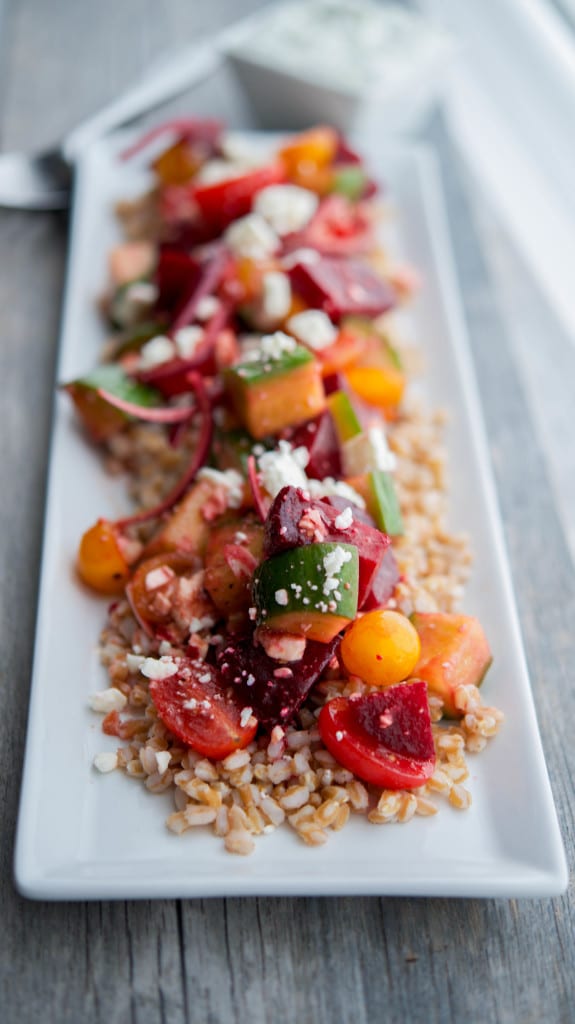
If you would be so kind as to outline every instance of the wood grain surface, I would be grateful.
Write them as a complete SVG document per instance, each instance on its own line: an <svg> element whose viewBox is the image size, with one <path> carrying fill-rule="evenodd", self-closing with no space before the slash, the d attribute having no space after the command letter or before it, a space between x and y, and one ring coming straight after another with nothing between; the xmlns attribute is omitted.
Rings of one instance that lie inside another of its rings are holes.
<svg viewBox="0 0 575 1024"><path fill-rule="evenodd" d="M41 541L45 477L58 324L67 244L67 221L61 216L0 211L0 454L2 477L0 504L0 822L0 1020L5 1024L118 1024L264 1022L462 1024L568 1022L575 1020L573 896L539 901L404 899L248 899L82 904L31 903L19 898L12 887L13 840L24 745ZM574 353L539 300L537 315L529 319L535 288L475 192L438 119L426 129L443 165L454 244L546 756L568 851L573 851L572 731L575 600L572 560L563 525L569 518L561 476L572 466L573 421L571 368ZM261 5L257 0L98 0L5 0L4 18L0 17L0 146L29 148L50 141L114 95L161 50L200 36ZM230 113L238 126L248 116L229 81L207 83L188 99L192 109ZM556 441L564 430L564 459ZM552 364L541 355L546 343Z"/></svg>

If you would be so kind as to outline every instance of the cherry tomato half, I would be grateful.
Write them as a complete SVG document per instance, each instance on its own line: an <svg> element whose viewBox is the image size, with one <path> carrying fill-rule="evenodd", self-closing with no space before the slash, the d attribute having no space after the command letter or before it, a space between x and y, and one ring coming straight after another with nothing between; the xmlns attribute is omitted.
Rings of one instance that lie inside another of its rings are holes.
<svg viewBox="0 0 575 1024"><path fill-rule="evenodd" d="M150 684L150 694L161 720L178 739L204 756L216 760L221 760L236 750L247 746L255 736L259 724L253 715L247 715L247 722L241 723L246 718L245 709L221 685L217 671L212 667L202 664L184 663L175 675L162 680L153 680Z"/></svg>
<svg viewBox="0 0 575 1024"><path fill-rule="evenodd" d="M264 187L282 182L286 177L282 166L279 162L250 170L240 176L209 184L198 184L192 191L193 198L201 210L204 220L217 227L222 229L234 220L249 213L254 195Z"/></svg>
<svg viewBox="0 0 575 1024"><path fill-rule="evenodd" d="M348 699L343 697L332 700L323 707L318 720L319 733L326 747L340 764L365 781L386 789L415 788L424 784L435 770L435 751L428 705L426 684L420 680Z"/></svg>

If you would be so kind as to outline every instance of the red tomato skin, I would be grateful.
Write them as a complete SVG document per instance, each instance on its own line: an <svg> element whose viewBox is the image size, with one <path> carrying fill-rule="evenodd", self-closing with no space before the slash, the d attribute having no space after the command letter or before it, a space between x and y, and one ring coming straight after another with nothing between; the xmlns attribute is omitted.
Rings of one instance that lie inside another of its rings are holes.
<svg viewBox="0 0 575 1024"><path fill-rule="evenodd" d="M341 697L330 701L323 707L318 720L319 733L325 746L338 762L359 778L378 787L391 790L416 788L423 785L435 770L435 756L419 759L388 751L366 732L360 731L352 720L349 699ZM414 686L415 684L400 684L400 686ZM397 687L389 687L387 693ZM351 699L364 700L360 697Z"/></svg>
<svg viewBox="0 0 575 1024"><path fill-rule="evenodd" d="M182 742L204 756L213 760L222 760L236 750L247 746L255 736L259 724L253 716L244 727L241 723L242 707L222 686L217 671L212 667L202 663L184 663L174 675L163 680L151 680L149 688L151 697L160 718L166 727Z"/></svg>
<svg viewBox="0 0 575 1024"><path fill-rule="evenodd" d="M252 170L241 176L212 184L198 185L193 189L193 197L200 209L204 220L222 229L236 219L249 213L256 193L265 187L283 182L285 178L285 171L279 162Z"/></svg>

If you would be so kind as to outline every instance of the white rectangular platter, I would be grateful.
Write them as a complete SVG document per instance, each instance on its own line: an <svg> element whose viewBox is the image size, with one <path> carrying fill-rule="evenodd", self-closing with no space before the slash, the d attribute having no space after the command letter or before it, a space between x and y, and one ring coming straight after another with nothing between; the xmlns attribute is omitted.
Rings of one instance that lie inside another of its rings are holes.
<svg viewBox="0 0 575 1024"><path fill-rule="evenodd" d="M176 837L165 828L164 819L173 808L170 797L150 795L141 784L117 772L102 777L90 767L95 754L118 744L101 733L100 720L87 709L88 694L107 685L96 651L106 603L90 595L76 583L73 566L79 536L99 515L114 518L127 508L122 486L106 476L77 429L66 396L58 395L56 402L31 703L15 863L16 883L26 897L47 899L80 899L332 894L540 897L565 890L567 869L535 717L466 337L455 283L437 173L430 155L418 149L388 154L374 170L388 185L398 211L398 245L423 273L425 283L413 311L412 326L426 357L425 393L430 405L445 405L451 414L447 437L451 472L451 526L469 531L478 556L463 609L480 617L494 651L494 664L484 685L487 700L502 708L507 716L501 734L480 757L470 758L473 807L464 814L444 805L434 818L416 818L407 826L374 826L357 818L320 848L307 848L287 826L259 839L252 857L231 856L210 832L199 829ZM106 281L106 253L119 237L112 213L114 200L139 193L148 183L143 165L117 162L123 139L100 140L87 151L78 172L58 379L68 381L96 363L103 337L94 304Z"/></svg>

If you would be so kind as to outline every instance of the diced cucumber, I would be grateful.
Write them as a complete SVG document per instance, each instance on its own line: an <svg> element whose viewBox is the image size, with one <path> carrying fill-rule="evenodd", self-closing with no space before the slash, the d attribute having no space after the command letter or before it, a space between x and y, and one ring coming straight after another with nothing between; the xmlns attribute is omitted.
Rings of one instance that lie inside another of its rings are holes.
<svg viewBox="0 0 575 1024"><path fill-rule="evenodd" d="M373 495L373 509L374 517L379 528L390 536L398 536L403 534L404 530L403 521L393 478L390 473L378 470L370 473L370 483Z"/></svg>
<svg viewBox="0 0 575 1024"><path fill-rule="evenodd" d="M356 616L358 603L359 561L357 548L353 545L334 543L318 543L287 551L265 561L259 568L254 577L253 596L259 624L278 630L307 636L311 639L328 642Z"/></svg>
<svg viewBox="0 0 575 1024"><path fill-rule="evenodd" d="M340 445L342 445L351 438L361 433L361 426L358 418L349 396L345 391L340 390L334 392L328 396L327 402L328 408L333 420Z"/></svg>

